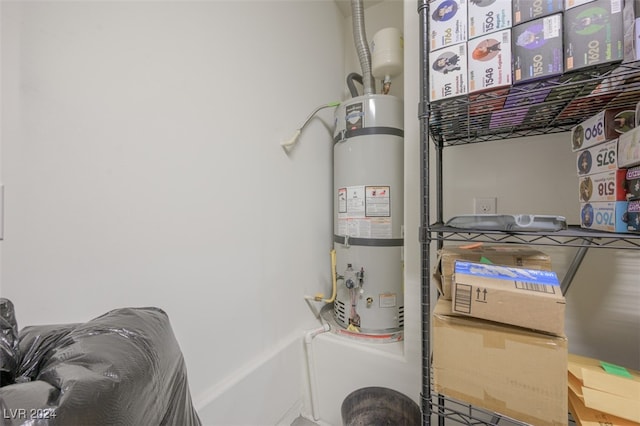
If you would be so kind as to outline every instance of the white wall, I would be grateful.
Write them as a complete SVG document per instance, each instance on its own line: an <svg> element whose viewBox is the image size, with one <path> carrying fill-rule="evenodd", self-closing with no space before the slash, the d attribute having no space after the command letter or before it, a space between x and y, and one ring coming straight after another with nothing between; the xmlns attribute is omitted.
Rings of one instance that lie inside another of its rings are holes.
<svg viewBox="0 0 640 426"><path fill-rule="evenodd" d="M316 325L302 295L330 289L331 207L331 111L324 110L303 133L300 143L288 157L278 144L289 137L316 106L340 98L344 85L343 18L333 1L285 1L107 2L2 2L3 115L2 120L2 179L6 188L6 231L2 249L1 293L15 302L19 325L85 321L117 307L155 305L167 310L187 362L191 392L205 424L273 424L301 398L302 331Z"/></svg>

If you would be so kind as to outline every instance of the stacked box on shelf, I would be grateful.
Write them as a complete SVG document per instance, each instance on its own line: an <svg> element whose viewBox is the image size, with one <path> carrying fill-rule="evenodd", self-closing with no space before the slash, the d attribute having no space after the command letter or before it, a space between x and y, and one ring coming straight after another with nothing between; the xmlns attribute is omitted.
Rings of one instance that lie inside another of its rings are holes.
<svg viewBox="0 0 640 426"><path fill-rule="evenodd" d="M466 0L435 0L430 3L429 8L430 13L429 18L430 51L434 51L441 48L450 46L467 41L467 5Z"/></svg>
<svg viewBox="0 0 640 426"><path fill-rule="evenodd" d="M563 26L562 13L547 16L513 26L512 31L513 57L513 84L546 78L562 74L564 69L563 46Z"/></svg>
<svg viewBox="0 0 640 426"><path fill-rule="evenodd" d="M627 232L627 216L626 169L619 167L618 154L618 138L635 125L635 111L626 109L605 109L574 127L571 133L572 148L576 155L576 163L579 180L578 190L580 205L581 227L611 232Z"/></svg>
<svg viewBox="0 0 640 426"><path fill-rule="evenodd" d="M628 200L625 218L628 232L640 232L640 127L636 127L619 136L618 143L618 166L622 168L628 168L626 176L627 196ZM638 118L636 115L634 124L638 124ZM638 111L638 106L635 111Z"/></svg>
<svg viewBox="0 0 640 426"><path fill-rule="evenodd" d="M512 7L511 0L470 0L468 6L468 29L467 34L469 39L481 36L502 30L511 28L512 24Z"/></svg>
<svg viewBox="0 0 640 426"><path fill-rule="evenodd" d="M508 128L522 125L528 115L531 108L537 105L542 105L547 96L551 92L551 87L539 87L539 83L527 83L529 84L515 86L511 88L510 93L506 98L503 110L493 112L491 118L489 129L495 129Z"/></svg>
<svg viewBox="0 0 640 426"><path fill-rule="evenodd" d="M468 94L467 73L467 54L466 49L468 18L467 7L467 0L434 0L429 6L429 32L430 42L429 65L431 69L430 78L430 101L433 102L458 96Z"/></svg>
<svg viewBox="0 0 640 426"><path fill-rule="evenodd" d="M475 262L484 262L499 265L523 267L529 269L551 270L551 259L549 255L539 250L525 246L503 245L477 245L471 246L464 245L460 246L446 246L438 251L438 259L433 276L440 294L444 299L451 299L455 264L456 260L463 260Z"/></svg>
<svg viewBox="0 0 640 426"><path fill-rule="evenodd" d="M569 71L622 60L624 52L623 46L624 40L623 17L622 10L623 0L597 0L565 10L564 18L565 69Z"/></svg>
<svg viewBox="0 0 640 426"><path fill-rule="evenodd" d="M640 425L640 372L629 368L593 358L572 354L568 354L568 363L569 408L578 425L592 424L603 425L636 426Z"/></svg>
<svg viewBox="0 0 640 426"><path fill-rule="evenodd" d="M429 62L431 67L430 80L430 98L431 102L467 94L468 93L467 74L467 56L466 43L460 43L455 45L443 48L430 52L429 57Z"/></svg>
<svg viewBox="0 0 640 426"><path fill-rule="evenodd" d="M556 13L564 11L564 0L512 0L512 19L513 25L555 14Z"/></svg>
<svg viewBox="0 0 640 426"><path fill-rule="evenodd" d="M511 31L507 29L493 33L483 35L469 40L467 44L468 60L468 79L469 93L474 92L510 86L512 82L511 61Z"/></svg>
<svg viewBox="0 0 640 426"><path fill-rule="evenodd" d="M552 271L538 270L457 261L455 266L453 302L440 297L433 312L433 366L434 388L439 393L529 424L556 426L567 424L567 340L564 333L564 301L557 277ZM542 288L555 290L546 292Z"/></svg>

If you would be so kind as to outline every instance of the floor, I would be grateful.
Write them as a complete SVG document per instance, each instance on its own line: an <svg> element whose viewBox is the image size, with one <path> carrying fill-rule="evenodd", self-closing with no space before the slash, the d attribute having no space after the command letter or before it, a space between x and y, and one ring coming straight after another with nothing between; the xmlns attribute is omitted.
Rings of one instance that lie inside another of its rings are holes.
<svg viewBox="0 0 640 426"><path fill-rule="evenodd" d="M316 426L317 424L301 416L297 417L291 425L292 426Z"/></svg>

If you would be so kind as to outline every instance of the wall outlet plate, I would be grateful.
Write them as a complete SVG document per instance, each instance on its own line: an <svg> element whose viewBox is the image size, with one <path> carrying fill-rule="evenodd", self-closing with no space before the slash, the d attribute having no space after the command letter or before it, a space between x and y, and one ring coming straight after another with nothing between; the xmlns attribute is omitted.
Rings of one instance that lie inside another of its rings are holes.
<svg viewBox="0 0 640 426"><path fill-rule="evenodd" d="M497 197L475 197L474 200L474 214L497 214Z"/></svg>

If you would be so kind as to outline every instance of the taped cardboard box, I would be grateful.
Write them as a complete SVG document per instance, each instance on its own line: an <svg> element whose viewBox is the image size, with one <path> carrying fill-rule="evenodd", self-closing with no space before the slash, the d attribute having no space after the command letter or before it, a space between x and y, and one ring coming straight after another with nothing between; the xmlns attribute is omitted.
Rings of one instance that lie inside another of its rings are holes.
<svg viewBox="0 0 640 426"><path fill-rule="evenodd" d="M442 297L451 301L452 296L453 277L456 260L461 260L490 263L498 265L515 266L531 269L551 270L551 260L550 256L541 251L525 246L503 245L464 245L460 246L446 246L438 251L438 258L433 276L439 292Z"/></svg>
<svg viewBox="0 0 640 426"><path fill-rule="evenodd" d="M455 284L453 295L453 311L460 314L531 329L564 337L565 300L556 274L552 271L528 269L461 261L456 261L454 278Z"/></svg>
<svg viewBox="0 0 640 426"><path fill-rule="evenodd" d="M567 424L567 341L565 337L554 336L507 325L454 314L451 310L451 302L441 298L436 304L433 315L433 377L435 391L442 394L509 417L538 426L558 426Z"/></svg>
<svg viewBox="0 0 640 426"><path fill-rule="evenodd" d="M596 359L573 354L569 354L568 358L569 386L578 399L588 408L610 414L636 423L640 423L640 372L612 364Z"/></svg>

